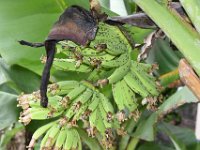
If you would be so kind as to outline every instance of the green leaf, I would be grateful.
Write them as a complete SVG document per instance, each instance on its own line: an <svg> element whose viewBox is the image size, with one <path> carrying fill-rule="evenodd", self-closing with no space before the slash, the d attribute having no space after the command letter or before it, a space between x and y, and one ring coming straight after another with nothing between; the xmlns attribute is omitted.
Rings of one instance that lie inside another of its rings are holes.
<svg viewBox="0 0 200 150"><path fill-rule="evenodd" d="M100 4L104 7L108 9L110 8L110 0L99 0Z"/></svg>
<svg viewBox="0 0 200 150"><path fill-rule="evenodd" d="M176 46L182 53L191 64L194 68L198 75L200 75L200 66L199 68L200 61L199 57L200 53L199 48L200 50L200 36L196 31L192 29L192 27L185 22L171 9L168 9L165 5L161 3L157 0L134 0L137 5L146 12L149 17L161 28L172 41Z"/></svg>
<svg viewBox="0 0 200 150"><path fill-rule="evenodd" d="M142 144L136 149L139 150L175 150L173 148L166 146L163 144L157 143L159 142L146 142Z"/></svg>
<svg viewBox="0 0 200 150"><path fill-rule="evenodd" d="M23 39L28 41L39 42L44 41L51 27L58 17L63 10L60 5L56 0L52 1L46 0L41 1L39 0L30 1L24 0L20 0L16 1L10 0L5 1L1 0L0 3L0 22L1 20L0 31L1 35L0 40L0 53L3 58L10 64L17 64L35 72L41 75L41 70L43 69L43 65L40 62L40 58L42 54L46 54L44 48L36 49L20 45L17 41Z"/></svg>
<svg viewBox="0 0 200 150"><path fill-rule="evenodd" d="M174 146L176 149L177 150L186 150L186 148L184 144L185 143L183 143L176 138L176 136L172 135L174 134L168 133L168 137L169 136L171 140L174 145Z"/></svg>
<svg viewBox="0 0 200 150"><path fill-rule="evenodd" d="M24 126L23 125L18 123L19 124L16 124L14 128L10 130L9 129L5 131L5 132L2 136L1 140L0 141L0 148L2 149L6 149L7 143L8 145L11 140L15 135L16 134L20 131L24 129Z"/></svg>
<svg viewBox="0 0 200 150"><path fill-rule="evenodd" d="M193 94L186 86L171 96L166 100L165 99L164 103L159 106L158 111L157 111L153 113L145 119L141 120L141 121L138 126L138 127L134 133L133 132L132 136L135 137L149 141L153 141L155 136L155 123L156 123L159 116L162 116L176 108L184 104L188 103L192 103L198 102L198 100Z"/></svg>
<svg viewBox="0 0 200 150"><path fill-rule="evenodd" d="M1 92L0 90L0 130L1 130L9 126L13 123L17 121L19 116L19 109L15 106L17 106L17 100L16 102L17 96L15 95L4 92Z"/></svg>
<svg viewBox="0 0 200 150"><path fill-rule="evenodd" d="M145 119L140 122L139 125L136 130L132 135L134 137L135 137L148 141L153 141L155 136L155 130L154 126L157 120L157 114L155 113L151 114L153 115L147 116L149 117Z"/></svg>
<svg viewBox="0 0 200 150"><path fill-rule="evenodd" d="M21 94L19 93L24 92L29 93L34 91L37 90L40 84L40 77L36 74L22 67L16 65L12 66L7 65L3 59L0 59L0 73L1 71L0 78L0 89L6 92L8 92L6 89L10 91L10 89L12 89L16 92L15 93Z"/></svg>
<svg viewBox="0 0 200 150"><path fill-rule="evenodd" d="M67 6L76 5L78 5L87 9L89 9L90 5L89 4L89 0L85 1L87 0L61 0L65 2Z"/></svg>
<svg viewBox="0 0 200 150"><path fill-rule="evenodd" d="M197 147L198 142L197 142L194 131L188 128L176 126L166 123L163 122L158 125L159 132L163 132L169 136L173 143L176 148L176 149L180 149L181 147L181 150L183 150L187 148L188 149L195 149L195 147Z"/></svg>
<svg viewBox="0 0 200 150"><path fill-rule="evenodd" d="M102 150L102 148L98 142L95 138L88 137L87 133L83 130L79 128L77 128L77 130L81 138L86 145L92 150Z"/></svg>
<svg viewBox="0 0 200 150"><path fill-rule="evenodd" d="M153 30L151 29L144 29L128 25L124 25L125 28L131 37L134 41L134 42L138 44L142 44L144 42L144 38L150 34Z"/></svg>
<svg viewBox="0 0 200 150"><path fill-rule="evenodd" d="M165 40L160 39L156 40L149 52L149 53L148 57L146 61L151 64L155 64L155 63L159 65L159 70L156 72L160 75L167 73L177 68L179 63L179 61L182 57L175 51L171 48L169 42L166 40Z"/></svg>
<svg viewBox="0 0 200 150"><path fill-rule="evenodd" d="M135 3L131 0L124 0L124 2L126 9L128 13L129 14L133 14L136 10L137 7Z"/></svg>
<svg viewBox="0 0 200 150"><path fill-rule="evenodd" d="M189 103L194 103L198 102L198 100L194 95L187 87L184 87L171 96L166 100L163 102L161 106L159 106L158 111L157 110L158 115L162 115L167 113L177 108L178 107L179 107L184 104Z"/></svg>
<svg viewBox="0 0 200 150"><path fill-rule="evenodd" d="M200 1L198 0L180 0L181 3L183 7L186 11L190 18L190 19L199 33L200 33L200 18L199 20L200 12Z"/></svg>
<svg viewBox="0 0 200 150"><path fill-rule="evenodd" d="M15 83L14 85L11 83L3 83L5 84L1 84L0 87L0 91L12 94L14 94L14 95L19 93L18 87L16 87Z"/></svg>

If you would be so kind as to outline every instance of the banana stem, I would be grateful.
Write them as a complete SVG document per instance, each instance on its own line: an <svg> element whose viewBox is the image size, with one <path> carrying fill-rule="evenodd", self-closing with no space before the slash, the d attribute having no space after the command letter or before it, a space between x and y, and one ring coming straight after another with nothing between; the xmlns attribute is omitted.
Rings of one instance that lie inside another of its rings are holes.
<svg viewBox="0 0 200 150"><path fill-rule="evenodd" d="M178 68L161 76L159 78L161 86L165 88L170 87L171 88L175 86L171 86L171 85L180 79L179 74Z"/></svg>
<svg viewBox="0 0 200 150"><path fill-rule="evenodd" d="M180 0L181 3L184 8L189 16L198 32L200 33L200 18L199 20L200 12L200 1L198 0Z"/></svg>
<svg viewBox="0 0 200 150"><path fill-rule="evenodd" d="M94 138L87 137L89 136L87 134L83 129L77 128L77 130L81 137L84 143L86 143L90 149L93 149L95 144L95 149L98 150L102 150L102 147L101 147L99 142Z"/></svg>
<svg viewBox="0 0 200 150"><path fill-rule="evenodd" d="M130 135L128 134L124 136L123 136L120 141L119 145L119 149L121 150L125 150L128 145L130 144L129 139L130 141ZM133 130L135 126L136 123L132 118L128 123L126 127L126 131L129 133L131 133Z"/></svg>
<svg viewBox="0 0 200 150"><path fill-rule="evenodd" d="M134 137L132 138L131 139L127 148L127 150L135 150L136 147L139 141L139 139Z"/></svg>

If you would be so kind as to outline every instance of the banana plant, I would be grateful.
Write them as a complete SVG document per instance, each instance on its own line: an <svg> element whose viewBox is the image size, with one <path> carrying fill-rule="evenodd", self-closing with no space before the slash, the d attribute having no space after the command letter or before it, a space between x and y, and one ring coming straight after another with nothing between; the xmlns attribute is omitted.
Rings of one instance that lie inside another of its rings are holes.
<svg viewBox="0 0 200 150"><path fill-rule="evenodd" d="M101 143L104 149L112 148L116 139L116 134L121 135L126 132L123 128L124 124L132 119L137 120L145 107L148 109L155 109L156 105L156 97L160 94L156 83L156 79L150 74L152 65L140 63L130 57L133 50L131 40L126 37L128 33L125 34L126 30L120 27L107 24L108 23L99 22L98 27L98 31L94 40L86 47L79 46L72 42L62 41L57 44L57 54L63 56L62 58L56 57L54 59L53 66L55 69L67 71L83 72L88 74L88 78L82 81L63 81L49 85L48 90L48 95L49 103L47 108L40 107L40 99L39 90L31 94L21 94L18 99L19 105L23 110L20 117L20 121L26 125L30 123L33 120L42 120L56 118L56 120L45 125L36 130L29 145L30 149L34 147L35 142L43 135L45 135L41 142L41 149L49 148L62 149L81 149L81 139L78 130L83 129L87 132L89 137L96 138ZM108 97L105 92L105 87L108 87L107 91L111 96ZM145 102L141 101L145 98Z"/></svg>
<svg viewBox="0 0 200 150"><path fill-rule="evenodd" d="M186 131L191 136L193 141L187 142L177 131L184 133L181 129L162 122L168 114L182 105L188 103L196 103L199 101L190 90L186 87L176 92L176 87L170 87L173 83L180 80L177 69L180 57L176 57L175 51L169 46L169 41L161 39L155 42L151 50L149 55L159 55L153 59L161 66L165 66L160 70L155 70L155 65L147 63L149 58L144 62L138 62L137 57L139 53L139 49L145 37L154 30L160 27L177 48L190 63L198 75L200 71L198 64L199 60L198 56L199 42L199 21L195 16L199 14L198 0L191 0L192 7L196 6L193 12L189 7L190 2L179 0L188 14L189 19L180 16L167 0L125 0L120 2L128 10L121 11L130 14L137 11L139 6L146 13L145 18L149 19L148 16L152 19L153 29L143 29L125 24L112 24L101 21L98 24L98 30L94 39L85 47L79 45L71 41L61 41L56 44L57 49L53 63L51 82L48 86L47 93L49 101L47 108L43 108L40 104L40 91L38 90L38 75L40 75L42 65L46 60L45 56L41 57L42 63L38 63L38 59L41 55L42 51L37 51L33 55L33 49L19 48L19 46L8 45L10 38L0 39L1 44L0 54L9 63L25 67L24 72L29 72L37 81L30 90L27 90L26 85L19 85L16 79L9 78L9 90L12 89L12 93L19 94L18 99L18 106L21 110L19 121L23 124L29 126L34 122L38 124L44 123L40 127L37 125L28 146L28 150L35 149L54 149L58 150L79 149L118 149L122 150L143 149L170 149L173 147L172 142L176 149L187 149L192 145L192 149L198 148L192 131ZM46 34L47 30L58 14L71 4L76 4L83 5L84 8L89 8L89 1L65 0L60 0L52 2L43 1L45 2L35 1L40 5L50 6L55 9L44 8L49 14L49 16L42 11L32 15L30 19L19 13L14 14L15 17L7 18L11 20L17 17L21 18L16 23L25 20L23 26L25 33L29 33L27 28L28 20L34 20L35 24L34 29L41 28L41 24L37 25L37 20L43 18L48 18L45 27L40 34L38 30L38 34L33 33L27 34L23 37L19 32L15 32L21 38L40 39ZM165 145L154 142L157 131L166 134L172 141L170 145ZM102 10L111 16L116 14L108 10L114 6L111 1L99 0L102 5ZM4 27L1 28L3 34L11 33L14 29ZM13 55L11 48L13 47L20 51L21 55ZM11 67L2 73L7 76L13 68ZM123 18L109 18L108 19L122 22ZM9 138L5 137L0 143L7 143ZM31 8L32 2L23 2ZM27 15L32 12L24 9ZM152 52L157 49L161 49L161 52ZM1 90L8 91L7 88L1 87ZM170 61L172 60L171 64L166 62L166 58ZM9 54L5 52L6 47L9 51ZM26 56L33 56L29 60ZM128 22L133 25L138 25L135 23ZM24 90L27 93L19 93ZM15 119L9 122L14 123ZM2 127L8 126L8 123ZM40 66L38 70L37 64ZM15 95L12 99L16 99ZM9 2L2 2L6 4Z"/></svg>

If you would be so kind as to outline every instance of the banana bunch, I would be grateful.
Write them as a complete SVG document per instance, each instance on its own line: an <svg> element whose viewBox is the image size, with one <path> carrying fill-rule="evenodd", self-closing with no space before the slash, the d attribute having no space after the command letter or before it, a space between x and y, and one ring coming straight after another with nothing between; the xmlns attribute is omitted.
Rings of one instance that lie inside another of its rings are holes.
<svg viewBox="0 0 200 150"><path fill-rule="evenodd" d="M112 85L112 90L114 99L118 107L119 111L123 111L128 110L129 112L133 112L138 109L136 108L143 103L139 101L138 95L142 98L151 101L153 96L154 97L158 96L159 94L156 83L155 79L149 74L145 71L146 67L144 65L137 62L131 61L129 70L125 73L125 69L121 74L118 70L118 79L121 79L114 82L113 81L112 74L108 79L110 83L110 80L113 84ZM150 102L147 104L151 105L156 104ZM154 106L150 106L151 109ZM120 70L120 67L117 69Z"/></svg>
<svg viewBox="0 0 200 150"><path fill-rule="evenodd" d="M97 83L100 87L102 87L107 84L112 84L113 88L113 96L116 97L114 93L119 93L121 88L114 88L118 86L120 87L125 87L125 90L129 91L132 90L132 92L125 92L128 94L134 95L135 93L140 95L142 98L158 96L158 91L155 83L155 79L150 75L149 76L148 72L152 66L142 64L135 61L131 60L131 56L132 46L130 43L130 39L125 31L125 29L121 29L121 27L109 25L105 23L100 22L98 31L94 40L85 48L77 45L72 42L61 42L61 47L65 47L64 49L60 48L59 52L64 52L69 59L54 59L54 65L65 70L84 72L86 72L90 74L88 81L93 81L98 80ZM121 80L125 80L121 83L126 83L127 86L120 86ZM123 105L127 107L127 102L123 104ZM121 110L122 109L122 105L118 108ZM131 100L127 101L133 101L133 97ZM120 104L119 101L115 103ZM72 66L69 66L70 62ZM112 70L112 73L109 72ZM101 80L98 79L104 78ZM129 105L133 105L133 103Z"/></svg>
<svg viewBox="0 0 200 150"><path fill-rule="evenodd" d="M71 128L68 128L66 125L66 121L63 117L63 119L59 119L61 120L51 122L37 129L34 133L30 142L28 146L28 149L31 150L34 146L37 140L41 138L43 135L40 146L40 150L45 150L50 149L59 150L64 149L62 150L76 149L80 150L82 149L82 145L80 137L78 132L75 127Z"/></svg>
<svg viewBox="0 0 200 150"><path fill-rule="evenodd" d="M53 66L57 69L67 71L74 71L78 72L91 73L94 68L109 69L112 67L118 67L126 63L126 62L129 57L132 47L131 45L124 34L119 27L110 25L100 22L98 26L99 26L99 28L96 36L94 40L86 47L79 46L74 43L70 41L64 41L60 42L57 46L57 54L63 54L65 58L60 58L58 57L54 59Z"/></svg>
<svg viewBox="0 0 200 150"><path fill-rule="evenodd" d="M70 139L74 138L78 139L78 134L75 128L79 127L77 123L81 121L84 123L83 128L87 130L89 136L94 137L98 134L98 136L102 136L102 139L112 137L112 132L108 132L112 128L114 129L115 127L120 128L120 127L115 120L114 114L114 110L113 106L109 100L97 89L90 83L86 81L79 82L75 81L64 81L49 85L48 90L49 103L47 108L40 107L40 100L39 91L29 94L22 95L18 97L18 106L22 107L23 111L20 116L19 120L26 125L30 123L31 120L43 120L53 118L58 120L43 126L36 131L33 136L32 141L29 146L31 148L33 147L36 140L44 134L46 133L41 143L41 150L48 145L52 147L61 147L64 149L71 149L69 145L70 141L66 140L67 145L62 141L60 137L66 136ZM72 144L72 150L76 146L82 147L79 141ZM111 138L109 144L111 143ZM76 137L73 136L76 135Z"/></svg>
<svg viewBox="0 0 200 150"><path fill-rule="evenodd" d="M52 66L59 70L80 72L88 74L86 80L81 82L75 81L64 81L48 85L48 91L47 95L49 100L48 107L44 108L40 106L40 97L39 90L31 94L23 94L18 97L18 106L22 107L23 111L20 116L19 120L26 125L30 123L31 120L43 120L53 118L57 120L45 125L36 130L29 145L29 149L33 148L36 141L37 140L42 138L41 145L41 149L81 149L81 142L79 134L77 130L79 128L85 129L90 137L101 139L100 141L105 147L106 150L112 147L117 131L123 129L124 122L130 118L138 119L140 113L140 109L145 104L149 108L155 107L156 103L156 98L159 94L156 83L156 80L149 73L152 67L151 65L135 62L131 57L132 46L129 38L127 38L127 33L122 28L122 27L109 25L105 23L100 22L98 31L95 38L86 48L69 41L62 41L57 44L57 53ZM106 97L104 87L108 87L110 85L109 91L112 95L111 98ZM145 98L145 103L141 100Z"/></svg>
<svg viewBox="0 0 200 150"><path fill-rule="evenodd" d="M69 102L68 98L64 96L67 94L74 89L74 88L79 86L80 84L79 82L75 81L62 81L48 86L48 92L47 94L49 98L49 103L47 108L44 108L40 106L40 95L39 91L34 92L31 94L23 94L18 97L18 107L22 107L23 111L20 115L19 121L24 123L26 126L32 120L43 120L56 117L62 115L65 110L66 109Z"/></svg>

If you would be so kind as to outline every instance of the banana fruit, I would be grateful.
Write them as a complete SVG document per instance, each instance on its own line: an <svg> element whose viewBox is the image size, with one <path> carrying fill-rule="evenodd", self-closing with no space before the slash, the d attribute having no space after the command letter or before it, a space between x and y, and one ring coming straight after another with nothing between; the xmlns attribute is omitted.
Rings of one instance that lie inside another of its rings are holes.
<svg viewBox="0 0 200 150"><path fill-rule="evenodd" d="M91 71L92 69L91 67L85 64L82 64L77 66L78 61L77 63L74 59L54 59L53 66L54 67L59 70L68 71L73 71L87 73Z"/></svg>
<svg viewBox="0 0 200 150"><path fill-rule="evenodd" d="M124 53L122 54L116 58L112 60L106 60L101 62L101 66L105 68L114 68L119 67L123 65L127 62L128 59L129 61L129 57L130 57L128 53Z"/></svg>
<svg viewBox="0 0 200 150"><path fill-rule="evenodd" d="M116 69L110 77L108 77L108 80L110 84L116 83L117 82L121 80L121 78L122 80L124 76L130 71L130 67L131 63L129 60L128 62L125 62L127 63L123 65Z"/></svg>
<svg viewBox="0 0 200 150"><path fill-rule="evenodd" d="M99 25L99 29L95 38L95 40L91 41L90 46L94 48L98 46L100 44L105 44L106 46L105 51L112 55L114 55L116 56L121 54L132 49L129 42L128 42L126 38L121 31L118 26L113 26L103 23L100 22Z"/></svg>

